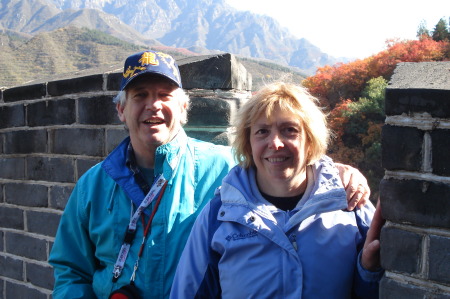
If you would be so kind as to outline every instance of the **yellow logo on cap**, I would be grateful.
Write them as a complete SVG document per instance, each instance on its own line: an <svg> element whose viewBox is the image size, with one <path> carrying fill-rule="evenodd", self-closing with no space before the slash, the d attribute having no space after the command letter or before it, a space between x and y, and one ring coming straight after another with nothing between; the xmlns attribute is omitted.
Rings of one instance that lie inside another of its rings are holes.
<svg viewBox="0 0 450 299"><path fill-rule="evenodd" d="M149 65L147 64L155 65L159 65L159 61L156 58L156 57L155 53L151 52L144 52L139 61L141 64L142 65Z"/></svg>
<svg viewBox="0 0 450 299"><path fill-rule="evenodd" d="M123 77L126 78L134 76L136 72L138 72L142 71L146 69L145 65L150 65L148 64L155 65L159 65L159 62L155 53L149 52L144 52L138 62L142 65L140 66L135 66L133 67L129 66L127 70L123 72Z"/></svg>

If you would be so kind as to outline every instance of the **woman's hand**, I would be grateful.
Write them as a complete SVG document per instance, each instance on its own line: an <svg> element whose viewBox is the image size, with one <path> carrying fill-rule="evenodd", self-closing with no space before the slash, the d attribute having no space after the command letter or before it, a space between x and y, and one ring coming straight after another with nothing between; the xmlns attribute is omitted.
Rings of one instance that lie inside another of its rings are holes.
<svg viewBox="0 0 450 299"><path fill-rule="evenodd" d="M363 251L361 257L361 264L364 269L375 272L381 268L380 257L380 241L379 241L381 229L384 224L386 220L382 218L381 207L378 199L377 207L375 212L369 229L367 235L364 245Z"/></svg>
<svg viewBox="0 0 450 299"><path fill-rule="evenodd" d="M348 206L347 210L352 211L356 206L360 207L364 205L369 199L370 195L370 189L368 185L367 180L362 174L359 170L351 166L339 163L335 163L339 171L339 174L347 195Z"/></svg>

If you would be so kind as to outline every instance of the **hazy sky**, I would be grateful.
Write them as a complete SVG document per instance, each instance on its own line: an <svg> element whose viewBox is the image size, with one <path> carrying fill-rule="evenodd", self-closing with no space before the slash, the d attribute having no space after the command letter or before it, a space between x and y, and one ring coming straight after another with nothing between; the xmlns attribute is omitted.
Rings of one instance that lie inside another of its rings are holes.
<svg viewBox="0 0 450 299"><path fill-rule="evenodd" d="M283 27L287 28L295 37L305 38L324 52L335 57L342 57L365 58L379 52L385 48L385 40L394 38L407 39L416 39L417 30L422 20L426 21L427 28L431 31L441 18L445 18L447 22L450 15L450 0L375 0L369 1L361 0L227 0L228 4L240 10L249 10L254 13L267 15L277 20Z"/></svg>

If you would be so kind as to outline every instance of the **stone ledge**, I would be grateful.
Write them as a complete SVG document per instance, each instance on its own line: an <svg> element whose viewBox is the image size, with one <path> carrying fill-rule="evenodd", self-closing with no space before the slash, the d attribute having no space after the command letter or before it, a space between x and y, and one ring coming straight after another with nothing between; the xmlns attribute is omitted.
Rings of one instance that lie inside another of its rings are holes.
<svg viewBox="0 0 450 299"><path fill-rule="evenodd" d="M389 89L441 89L450 90L450 62L423 62L419 63L413 62L404 62L397 65L389 83Z"/></svg>
<svg viewBox="0 0 450 299"><path fill-rule="evenodd" d="M196 56L180 59L179 58L178 63L181 75L183 87L185 89L203 88L204 89L228 89L251 90L252 84L251 74L247 72L244 66L237 60L235 56L228 53L225 54L216 55Z"/></svg>

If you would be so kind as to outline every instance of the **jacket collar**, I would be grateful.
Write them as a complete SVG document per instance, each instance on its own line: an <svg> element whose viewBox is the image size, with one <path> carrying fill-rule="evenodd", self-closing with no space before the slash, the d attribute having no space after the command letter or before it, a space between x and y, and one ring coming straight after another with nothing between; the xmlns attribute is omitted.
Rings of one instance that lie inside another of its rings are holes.
<svg viewBox="0 0 450 299"><path fill-rule="evenodd" d="M128 150L131 138L127 137L108 155L102 163L102 167L107 174L119 185L126 194L135 204L139 205L145 195L140 186L133 176L133 173L127 165L128 159L129 161ZM165 178L169 181L168 184L171 184L171 180L175 175L179 161L186 148L188 137L182 128L177 135L172 141L157 148L155 155L155 167L154 171L156 176L163 173Z"/></svg>
<svg viewBox="0 0 450 299"><path fill-rule="evenodd" d="M311 215L338 210L345 209L347 206L346 194L339 177L338 172L330 158L324 156L321 160L310 166L308 172L308 187L300 203L293 212L294 213L289 221L291 226L302 221ZM265 201L259 191L257 185L255 177L255 170L251 168L247 170L243 169L239 166L235 166L230 172L224 180L221 190L221 199L223 204L246 206L263 217L268 219L272 218L270 210L263 204Z"/></svg>

